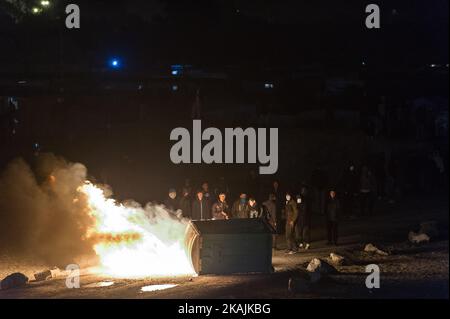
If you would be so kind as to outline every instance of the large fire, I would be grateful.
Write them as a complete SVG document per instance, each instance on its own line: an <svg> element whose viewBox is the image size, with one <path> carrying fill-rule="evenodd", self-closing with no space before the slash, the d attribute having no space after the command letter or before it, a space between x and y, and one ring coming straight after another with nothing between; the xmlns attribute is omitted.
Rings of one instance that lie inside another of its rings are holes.
<svg viewBox="0 0 450 319"><path fill-rule="evenodd" d="M114 277L133 278L139 277L158 276L195 275L186 249L185 238L187 223L166 210L162 206L150 204L143 208L136 204L121 204L106 196L103 190L89 182L87 182L77 190L86 196L90 215L94 218L94 224L86 234L87 238L94 240L95 244L94 249L101 262L95 271Z"/></svg>

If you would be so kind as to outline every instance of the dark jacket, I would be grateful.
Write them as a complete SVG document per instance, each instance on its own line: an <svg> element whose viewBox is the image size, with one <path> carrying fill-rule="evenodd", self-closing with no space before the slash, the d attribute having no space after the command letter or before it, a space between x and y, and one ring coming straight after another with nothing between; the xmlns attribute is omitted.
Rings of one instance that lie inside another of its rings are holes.
<svg viewBox="0 0 450 319"><path fill-rule="evenodd" d="M263 214L267 221L274 227L276 227L277 219L277 208L276 201L270 200L266 200L268 201L263 202Z"/></svg>
<svg viewBox="0 0 450 319"><path fill-rule="evenodd" d="M326 208L326 213L327 221L336 222L339 220L340 208L340 204L339 200L335 197L334 199L329 198Z"/></svg>
<svg viewBox="0 0 450 319"><path fill-rule="evenodd" d="M199 201L197 197L192 203L191 219L196 220L200 220L211 219L211 210L208 208L206 200Z"/></svg>
<svg viewBox="0 0 450 319"><path fill-rule="evenodd" d="M212 207L211 211L212 213L212 217L216 219L226 219L222 212L229 214L229 207L226 201L222 202L221 201L217 201Z"/></svg>
<svg viewBox="0 0 450 319"><path fill-rule="evenodd" d="M179 202L177 197L174 199L167 197L164 201L163 203L167 209L174 211L178 210L179 208Z"/></svg>
<svg viewBox="0 0 450 319"><path fill-rule="evenodd" d="M301 203L297 203L298 215L298 221L303 224L309 225L311 222L311 209L309 201L309 198L306 196L301 196Z"/></svg>
<svg viewBox="0 0 450 319"><path fill-rule="evenodd" d="M295 200L291 198L291 200L287 201L285 205L285 212L286 220L289 224L289 222L294 222L296 221L298 217L298 213L297 204Z"/></svg>
<svg viewBox="0 0 450 319"><path fill-rule="evenodd" d="M238 200L234 202L231 213L233 218L249 218L249 206L247 202L246 201L243 205L240 200Z"/></svg>
<svg viewBox="0 0 450 319"><path fill-rule="evenodd" d="M249 205L249 217L252 218L260 218L262 215L262 211L261 207L257 204L256 203L253 207Z"/></svg>
<svg viewBox="0 0 450 319"><path fill-rule="evenodd" d="M184 196L180 199L179 204L179 208L182 212L183 217L191 218L192 213L191 215L192 207L191 200L189 196Z"/></svg>

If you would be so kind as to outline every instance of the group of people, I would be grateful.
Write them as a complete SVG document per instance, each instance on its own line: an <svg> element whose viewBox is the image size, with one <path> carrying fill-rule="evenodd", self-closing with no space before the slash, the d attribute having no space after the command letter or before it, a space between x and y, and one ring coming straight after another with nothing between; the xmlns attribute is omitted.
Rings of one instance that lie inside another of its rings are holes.
<svg viewBox="0 0 450 319"><path fill-rule="evenodd" d="M273 239L273 248L278 250L276 233L284 233L286 237L287 247L286 253L291 254L297 253L301 249L309 249L311 244L311 227L312 207L307 186L302 186L299 192L285 191L280 190L278 181L274 181L267 199L260 204L255 197L249 196L246 192L241 192L236 200L230 205L227 200L227 191L218 190L214 195L210 192L208 183L204 182L199 189L192 194L190 188L184 187L179 197L175 188L169 189L168 195L163 204L171 211L181 212L182 216L194 220L225 220L239 218L264 218L272 227L274 232ZM328 232L328 245L338 245L338 223L341 207L335 191L331 189L326 204L326 225Z"/></svg>

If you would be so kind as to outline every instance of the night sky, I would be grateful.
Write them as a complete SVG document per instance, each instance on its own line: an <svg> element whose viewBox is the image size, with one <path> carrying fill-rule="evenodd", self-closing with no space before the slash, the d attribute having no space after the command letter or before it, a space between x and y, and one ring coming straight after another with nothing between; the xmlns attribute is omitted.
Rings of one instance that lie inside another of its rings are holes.
<svg viewBox="0 0 450 319"><path fill-rule="evenodd" d="M243 67L280 66L297 68L304 65L343 66L360 65L361 61L379 66L414 66L433 63L448 63L448 1L377 1L381 10L381 29L366 30L364 23L366 17L365 6L373 2L363 1L279 1L227 1L223 0L173 1L77 1L81 11L81 30L59 30L64 23L58 17L65 17L64 10L65 1L53 1L51 10L37 16L22 16L7 3L14 0L2 0L0 37L5 48L1 53L1 60L5 65L20 61L32 60L35 64L48 64L58 58L60 33L61 31L65 62L82 64L88 67L100 67L108 56L117 55L123 56L129 70L174 63L192 64L202 66L222 67L232 65Z"/></svg>

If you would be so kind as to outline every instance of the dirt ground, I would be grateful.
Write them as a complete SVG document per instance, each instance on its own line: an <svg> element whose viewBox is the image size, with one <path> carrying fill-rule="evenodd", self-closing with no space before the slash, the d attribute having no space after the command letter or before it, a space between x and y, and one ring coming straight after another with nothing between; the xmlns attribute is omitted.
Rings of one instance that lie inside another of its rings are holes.
<svg viewBox="0 0 450 319"><path fill-rule="evenodd" d="M221 276L211 275L192 277L153 278L133 279L119 279L87 274L81 276L81 287L77 289L67 289L64 277L57 278L41 282L30 282L25 288L5 290L0 290L0 298L187 298L310 298L449 298L448 216L448 198L438 200L422 201L411 199L400 204L378 203L375 215L370 217L352 219L348 218L341 222L340 231L340 245L336 247L325 246L322 216L314 220L312 249L293 255L285 255L284 250L284 239L280 237L279 244L280 250L273 250L273 265L276 272L269 274L245 274ZM339 271L300 293L292 293L287 290L289 278L300 278L312 257L327 258L331 252L343 255L347 261L346 265L336 267ZM33 263L29 260L19 260L4 254L0 254L0 279L13 272L22 272L31 278L33 273L46 268L46 265ZM440 235L429 243L419 246L410 244L407 240L408 232L417 229L419 222L433 220L438 222ZM367 289L365 283L367 275L364 267L369 264L376 264L381 268L380 289ZM363 252L364 245L369 242L388 252L388 256L375 255ZM142 291L143 286L174 284L171 288L155 291Z"/></svg>

